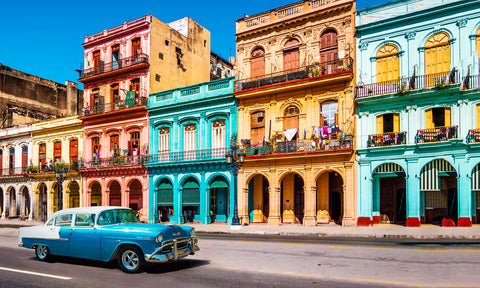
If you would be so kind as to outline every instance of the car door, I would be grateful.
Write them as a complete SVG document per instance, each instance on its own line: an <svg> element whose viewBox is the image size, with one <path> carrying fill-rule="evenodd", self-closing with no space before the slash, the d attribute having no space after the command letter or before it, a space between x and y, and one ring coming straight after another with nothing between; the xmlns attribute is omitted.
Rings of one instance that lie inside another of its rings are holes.
<svg viewBox="0 0 480 288"><path fill-rule="evenodd" d="M87 259L100 260L100 236L97 228L95 224L95 213L77 213L75 216L75 220L74 225L70 228L69 239L69 255L73 257L83 258Z"/></svg>
<svg viewBox="0 0 480 288"><path fill-rule="evenodd" d="M58 255L68 255L68 236L69 232L72 222L72 214L61 214L55 217L54 225L49 228L52 235L58 233L58 236L51 240L51 242L48 246L51 254Z"/></svg>

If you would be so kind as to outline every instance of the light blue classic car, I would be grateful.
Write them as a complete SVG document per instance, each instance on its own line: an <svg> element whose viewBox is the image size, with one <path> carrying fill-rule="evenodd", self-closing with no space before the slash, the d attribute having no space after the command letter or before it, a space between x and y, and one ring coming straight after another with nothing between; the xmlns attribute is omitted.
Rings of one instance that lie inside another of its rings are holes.
<svg viewBox="0 0 480 288"><path fill-rule="evenodd" d="M192 227L173 225L152 224L140 223L131 209L120 207L83 207L62 210L55 213L48 219L44 225L19 228L19 246L35 250L35 255L39 260L46 261L53 255L58 255L105 261L117 260L119 266L122 271L129 273L139 272L145 262L152 262L156 263L172 261L192 255L198 250L198 240Z"/></svg>

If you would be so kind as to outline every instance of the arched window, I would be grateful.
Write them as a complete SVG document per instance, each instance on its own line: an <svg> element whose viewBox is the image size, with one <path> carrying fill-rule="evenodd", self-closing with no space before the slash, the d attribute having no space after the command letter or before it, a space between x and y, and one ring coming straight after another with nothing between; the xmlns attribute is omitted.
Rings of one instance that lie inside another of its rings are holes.
<svg viewBox="0 0 480 288"><path fill-rule="evenodd" d="M381 82L399 79L399 59L398 54L399 50L398 47L392 44L386 44L380 48L377 52L376 57L377 57L376 62L376 72L377 82Z"/></svg>
<svg viewBox="0 0 480 288"><path fill-rule="evenodd" d="M321 104L320 127L321 126L333 126L338 125L338 103L335 101L326 101Z"/></svg>
<svg viewBox="0 0 480 288"><path fill-rule="evenodd" d="M189 124L184 127L184 146L185 160L192 160L196 159L196 124Z"/></svg>
<svg viewBox="0 0 480 288"><path fill-rule="evenodd" d="M159 134L159 142L158 147L159 151L159 158L160 162L165 162L169 161L170 140L170 128L166 127L160 129Z"/></svg>
<svg viewBox="0 0 480 288"><path fill-rule="evenodd" d="M224 157L226 144L225 143L226 138L225 133L225 120L217 120L212 122L212 147L213 151L212 155L214 158L223 157Z"/></svg>
<svg viewBox="0 0 480 288"><path fill-rule="evenodd" d="M436 34L432 36L426 41L425 46L425 73L426 75L445 72L448 72L450 68L450 39L447 33L442 32Z"/></svg>
<svg viewBox="0 0 480 288"><path fill-rule="evenodd" d="M328 30L323 33L320 39L320 59L322 67L322 75L329 74L336 72L338 54L337 33L333 30Z"/></svg>
<svg viewBox="0 0 480 288"><path fill-rule="evenodd" d="M22 149L22 168L26 168L28 165L28 146L23 146Z"/></svg>
<svg viewBox="0 0 480 288"><path fill-rule="evenodd" d="M263 48L257 48L252 52L251 57L250 65L251 67L250 76L252 77L256 77L265 75L265 52Z"/></svg>
<svg viewBox="0 0 480 288"><path fill-rule="evenodd" d="M120 156L119 153L120 153L119 140L119 135L117 134L115 134L110 136L110 149L111 153L110 157L115 157Z"/></svg>
<svg viewBox="0 0 480 288"><path fill-rule="evenodd" d="M298 48L299 41L296 39L289 39L285 44L283 50L284 48L283 55L283 70L285 71L293 69L298 68L300 64L299 57L300 59L299 52L299 46Z"/></svg>

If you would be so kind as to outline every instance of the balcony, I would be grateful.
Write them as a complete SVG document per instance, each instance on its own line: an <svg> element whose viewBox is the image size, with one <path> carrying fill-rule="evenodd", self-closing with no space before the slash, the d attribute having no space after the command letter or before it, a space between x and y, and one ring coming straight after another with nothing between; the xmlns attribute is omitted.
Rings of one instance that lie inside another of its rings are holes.
<svg viewBox="0 0 480 288"><path fill-rule="evenodd" d="M235 91L240 91L258 88L267 86L276 85L292 81L328 75L351 70L353 69L353 63L352 58L348 57L346 58L322 63L318 63L293 69L277 72L255 77L239 80L235 82Z"/></svg>
<svg viewBox="0 0 480 288"><path fill-rule="evenodd" d="M23 169L23 173L27 174L46 173L53 173L56 171L63 170L67 172L73 172L78 171L78 169L84 164L80 161L76 161L78 162L70 163L57 163L49 165L47 162L47 164L34 166L32 165L25 168L21 168Z"/></svg>
<svg viewBox="0 0 480 288"><path fill-rule="evenodd" d="M171 152L167 151L156 154L152 154L144 156L144 164L151 164L168 163L184 161L193 161L216 160L225 160L227 151L230 148L214 148L210 149L196 150L189 151Z"/></svg>
<svg viewBox="0 0 480 288"><path fill-rule="evenodd" d="M480 129L473 129L469 130L466 140L467 143L480 143Z"/></svg>
<svg viewBox="0 0 480 288"><path fill-rule="evenodd" d="M362 85L356 87L356 99L358 99L389 94L393 94L406 95L412 91L433 88L440 89L438 90L446 89L451 85L460 84L460 77L457 70L453 69L452 71L432 74L408 77L394 80Z"/></svg>
<svg viewBox="0 0 480 288"><path fill-rule="evenodd" d="M104 76L110 76L129 71L138 69L149 68L149 56L146 54L140 54L129 57L106 63L102 63L98 66L79 71L79 81L83 83L90 81L96 80Z"/></svg>
<svg viewBox="0 0 480 288"><path fill-rule="evenodd" d="M465 90L477 90L480 88L479 75L471 75L463 77L462 76L462 80L460 89Z"/></svg>
<svg viewBox="0 0 480 288"><path fill-rule="evenodd" d="M402 145L406 144L406 136L407 132L399 132L397 133L393 133L373 134L368 136L368 147L380 147L389 146Z"/></svg>
<svg viewBox="0 0 480 288"><path fill-rule="evenodd" d="M120 167L124 167L138 165L143 165L145 156L132 156L126 155L128 156L121 156L109 158L102 158L94 159L90 161L85 161L82 168L103 168Z"/></svg>
<svg viewBox="0 0 480 288"><path fill-rule="evenodd" d="M416 139L416 143L427 143L442 142L457 138L458 130L458 126L451 126L449 127L439 127L431 129L426 129L418 130L417 132Z"/></svg>
<svg viewBox="0 0 480 288"><path fill-rule="evenodd" d="M148 107L148 99L145 97L137 97L137 98L119 101L102 105L98 105L93 107L82 109L80 116L88 116L92 115L101 114L117 111L128 109L130 108L143 106Z"/></svg>

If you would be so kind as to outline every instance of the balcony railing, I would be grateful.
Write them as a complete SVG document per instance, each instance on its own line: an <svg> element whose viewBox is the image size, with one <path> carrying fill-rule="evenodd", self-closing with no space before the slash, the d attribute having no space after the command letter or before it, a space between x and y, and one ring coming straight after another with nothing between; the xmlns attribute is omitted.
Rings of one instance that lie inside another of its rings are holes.
<svg viewBox="0 0 480 288"><path fill-rule="evenodd" d="M394 133L372 134L368 136L368 147L377 147L388 146L401 145L406 144L406 136L407 132L398 132Z"/></svg>
<svg viewBox="0 0 480 288"><path fill-rule="evenodd" d="M99 114L106 113L114 111L122 110L134 107L143 106L148 106L148 99L145 97L137 97L137 98L109 103L103 105L99 105L83 109L82 108L81 116L86 116L95 114Z"/></svg>
<svg viewBox="0 0 480 288"><path fill-rule="evenodd" d="M462 76L461 89L468 90L480 89L479 75L472 75L463 77Z"/></svg>
<svg viewBox="0 0 480 288"><path fill-rule="evenodd" d="M416 139L416 143L429 143L447 141L450 139L454 139L458 137L457 135L458 133L458 126L451 126L449 127L439 127L431 129L422 129L417 131Z"/></svg>
<svg viewBox="0 0 480 288"><path fill-rule="evenodd" d="M56 171L62 170L67 172L76 171L83 165L83 161L77 161L73 163L71 163L49 164L49 163L42 165L33 166L33 165L23 168L24 172L24 173L28 174L37 173L53 173Z"/></svg>
<svg viewBox="0 0 480 288"><path fill-rule="evenodd" d="M213 149L194 150L190 151L170 152L161 152L157 154L152 154L144 156L144 162L147 164L163 163L185 161L202 160L225 159L228 148L211 148Z"/></svg>
<svg viewBox="0 0 480 288"><path fill-rule="evenodd" d="M144 155L140 156L132 156L128 155L126 156L121 156L109 158L102 158L94 159L89 161L85 161L83 166L81 167L84 168L99 168L108 167L123 166L127 166L140 165L144 163Z"/></svg>
<svg viewBox="0 0 480 288"><path fill-rule="evenodd" d="M149 64L149 56L146 54L140 54L120 59L119 60L101 64L98 66L86 69L80 72L80 79L82 79L101 74L106 73L124 68L131 67L140 64L144 63Z"/></svg>
<svg viewBox="0 0 480 288"><path fill-rule="evenodd" d="M480 143L480 129L473 129L469 130L466 141L468 143Z"/></svg>
<svg viewBox="0 0 480 288"><path fill-rule="evenodd" d="M397 94L404 95L413 90L418 90L430 88L445 89L454 84L460 84L460 77L458 72L454 69L454 70L446 72L424 75L408 77L389 81L378 82L376 83L357 86L356 98L362 98L390 94Z"/></svg>
<svg viewBox="0 0 480 288"><path fill-rule="evenodd" d="M339 59L327 62L314 64L293 69L267 74L266 75L249 78L236 81L235 87L237 92L239 91L283 83L295 80L300 80L312 77L322 76L344 71L352 70L353 64L352 58L348 58L343 59Z"/></svg>
<svg viewBox="0 0 480 288"><path fill-rule="evenodd" d="M16 167L12 168L6 168L0 169L0 176L20 175L23 175L25 172L26 167Z"/></svg>

